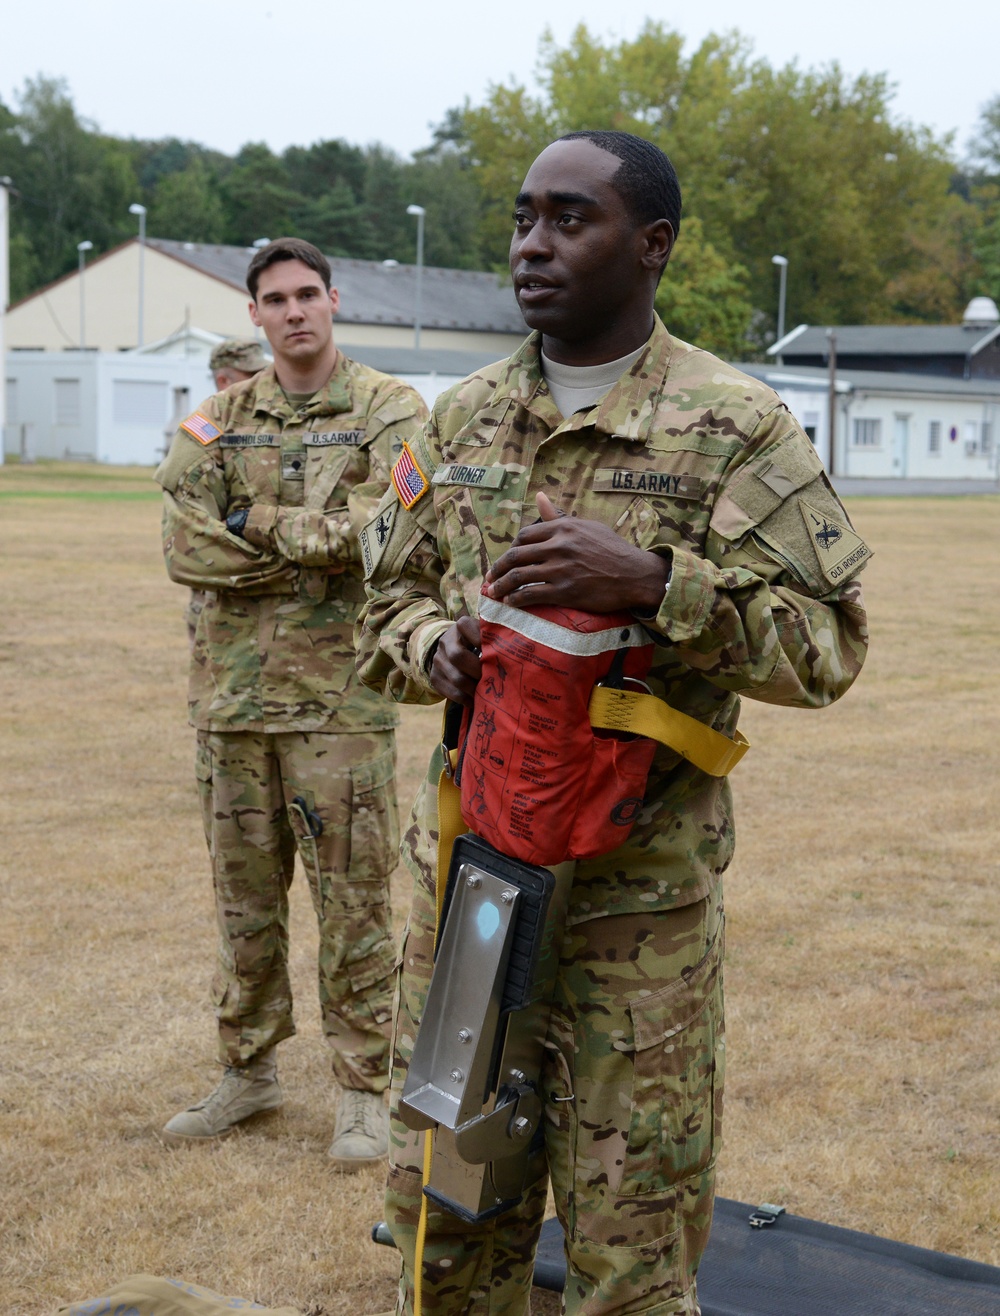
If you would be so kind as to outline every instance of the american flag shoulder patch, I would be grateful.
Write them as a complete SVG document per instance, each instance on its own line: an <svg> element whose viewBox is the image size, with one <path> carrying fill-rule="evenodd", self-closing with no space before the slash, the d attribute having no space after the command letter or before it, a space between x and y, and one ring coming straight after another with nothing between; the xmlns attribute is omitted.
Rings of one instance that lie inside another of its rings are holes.
<svg viewBox="0 0 1000 1316"><path fill-rule="evenodd" d="M195 412L180 424L180 428L203 445L208 445L220 437L222 431L199 412Z"/></svg>
<svg viewBox="0 0 1000 1316"><path fill-rule="evenodd" d="M416 461L408 443L404 441L402 445L402 452L392 470L392 481L400 500L408 511L429 489L429 482Z"/></svg>

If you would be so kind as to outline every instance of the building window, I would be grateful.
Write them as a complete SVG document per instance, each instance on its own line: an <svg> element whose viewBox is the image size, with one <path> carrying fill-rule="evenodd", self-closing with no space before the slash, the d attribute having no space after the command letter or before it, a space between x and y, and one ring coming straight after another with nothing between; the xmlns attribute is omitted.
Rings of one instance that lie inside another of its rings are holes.
<svg viewBox="0 0 1000 1316"><path fill-rule="evenodd" d="M114 380L112 401L113 423L117 425L164 426L168 419L168 385L164 382L152 381Z"/></svg>
<svg viewBox="0 0 1000 1316"><path fill-rule="evenodd" d="M879 447L881 443L881 419L854 419L853 446L858 447Z"/></svg>
<svg viewBox="0 0 1000 1316"><path fill-rule="evenodd" d="M56 378L54 384L55 425L60 426L79 426L81 422L81 379L60 379Z"/></svg>
<svg viewBox="0 0 1000 1316"><path fill-rule="evenodd" d="M992 426L990 422L979 422L971 420L965 422L964 430L966 455L974 457L981 456L990 456L993 451L993 441Z"/></svg>
<svg viewBox="0 0 1000 1316"><path fill-rule="evenodd" d="M941 449L941 435L942 425L939 420L929 421L928 436L928 453L932 455L940 455Z"/></svg>
<svg viewBox="0 0 1000 1316"><path fill-rule="evenodd" d="M819 420L819 416L817 412L813 411L804 412L803 421L803 429L810 441L815 447Z"/></svg>

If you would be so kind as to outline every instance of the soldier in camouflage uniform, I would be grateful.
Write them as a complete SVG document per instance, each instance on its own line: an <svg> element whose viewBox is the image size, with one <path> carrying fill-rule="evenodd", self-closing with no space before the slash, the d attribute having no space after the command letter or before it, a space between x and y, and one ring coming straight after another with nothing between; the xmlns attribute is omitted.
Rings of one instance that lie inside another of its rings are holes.
<svg viewBox="0 0 1000 1316"><path fill-rule="evenodd" d="M198 732L197 775L213 872L220 940L213 994L225 1075L212 1095L167 1122L169 1141L217 1138L249 1115L281 1105L274 1046L294 1033L288 970L288 892L296 846L309 884L320 928L319 995L341 1097L330 1157L347 1171L384 1157L387 1138L383 1093L388 1081L388 1030L393 962L387 882L399 847L394 778L396 709L360 684L355 669L351 630L364 596L356 532L378 505L403 440L418 431L427 411L413 388L343 357L332 340L332 317L339 303L326 260L311 244L284 238L257 252L248 270L252 320L265 331L274 353L274 365L212 397L183 422L156 477L164 490L164 552L171 579L207 591L192 654L189 715Z"/></svg>
<svg viewBox="0 0 1000 1316"><path fill-rule="evenodd" d="M217 391L221 391L236 383L250 378L268 364L258 341L251 339L239 339L231 338L221 341L212 351L209 358L209 369L213 376ZM197 621L206 600L206 592L202 590L191 590L185 615L189 644L193 649L197 628Z"/></svg>
<svg viewBox="0 0 1000 1316"><path fill-rule="evenodd" d="M865 657L867 632L858 573L868 557L799 425L769 388L669 334L653 312L653 295L680 224L680 192L673 169L658 148L623 133L584 133L552 143L532 165L516 204L511 266L517 298L533 334L512 357L471 377L439 398L427 428L396 467L392 487L360 539L370 593L356 636L362 680L403 702L429 703L443 696L470 706L479 674L477 605L481 586L510 606L559 605L601 613L629 607L657 641L649 685L668 704L731 736L742 696L798 707L827 706L852 684ZM722 877L734 850L729 782L707 776L665 747L658 747L639 818L626 842L608 855L577 862L542 1075L544 1145L532 1185L520 1207L474 1227L429 1203L422 1273L424 1314L526 1312L533 1259L549 1178L567 1245L567 1313L697 1313L695 1274L710 1228L723 1096ZM394 1115L432 967L438 749L405 836L404 856L416 883L403 953L395 1035L387 1221L404 1258L398 1312L411 1312L421 1188L421 1142Z"/></svg>

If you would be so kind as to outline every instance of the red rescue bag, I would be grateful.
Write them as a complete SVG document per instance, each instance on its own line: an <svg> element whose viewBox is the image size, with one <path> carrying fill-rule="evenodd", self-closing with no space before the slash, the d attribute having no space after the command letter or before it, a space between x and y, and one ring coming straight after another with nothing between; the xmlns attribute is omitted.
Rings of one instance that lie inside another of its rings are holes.
<svg viewBox="0 0 1000 1316"><path fill-rule="evenodd" d="M461 789L462 816L469 828L504 854L529 863L547 865L604 854L624 843L640 810L656 743L647 737L594 730L587 709L595 684L643 690L655 645L630 613L595 614L557 607L515 608L482 596L480 601L482 671L473 708L464 712L456 780Z"/></svg>

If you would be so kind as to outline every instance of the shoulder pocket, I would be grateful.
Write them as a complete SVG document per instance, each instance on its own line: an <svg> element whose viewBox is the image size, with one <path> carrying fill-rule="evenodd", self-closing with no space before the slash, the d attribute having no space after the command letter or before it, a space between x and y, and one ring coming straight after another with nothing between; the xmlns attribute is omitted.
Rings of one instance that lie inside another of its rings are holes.
<svg viewBox="0 0 1000 1316"><path fill-rule="evenodd" d="M784 444L773 456L748 466L736 475L717 501L710 523L711 529L728 541L737 540L764 521L793 494L822 477L823 467L812 450Z"/></svg>

